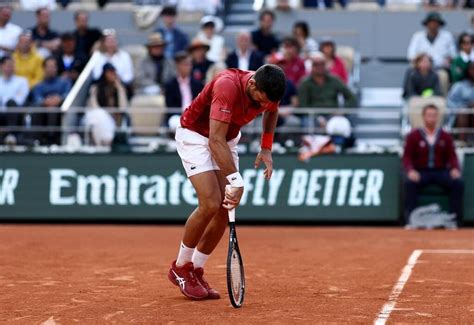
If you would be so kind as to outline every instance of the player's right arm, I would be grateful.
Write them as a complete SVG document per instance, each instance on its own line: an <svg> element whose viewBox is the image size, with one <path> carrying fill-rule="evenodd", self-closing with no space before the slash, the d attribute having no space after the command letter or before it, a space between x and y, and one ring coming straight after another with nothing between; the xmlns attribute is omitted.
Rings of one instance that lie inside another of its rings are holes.
<svg viewBox="0 0 474 325"><path fill-rule="evenodd" d="M227 142L226 137L229 125L227 123L211 119L210 120L209 145L213 159L215 160L221 171L227 178L232 187L232 191L226 191L223 206L228 209L235 208L239 203L243 193L244 188L243 185L243 181L234 163L233 157Z"/></svg>
<svg viewBox="0 0 474 325"><path fill-rule="evenodd" d="M226 137L232 118L233 110L235 103L239 102L238 94L238 90L235 84L235 81L230 78L220 78L214 83L212 94L212 100L210 112L209 146L213 159L215 160L221 171L226 177L232 189L231 191L226 191L226 196L224 200L224 208L231 209L237 206L243 193L244 182L235 165L232 154L228 145Z"/></svg>
<svg viewBox="0 0 474 325"><path fill-rule="evenodd" d="M229 125L227 123L211 119L210 120L209 145L213 159L215 160L221 171L224 175L229 175L237 172L230 149L227 143L226 137Z"/></svg>

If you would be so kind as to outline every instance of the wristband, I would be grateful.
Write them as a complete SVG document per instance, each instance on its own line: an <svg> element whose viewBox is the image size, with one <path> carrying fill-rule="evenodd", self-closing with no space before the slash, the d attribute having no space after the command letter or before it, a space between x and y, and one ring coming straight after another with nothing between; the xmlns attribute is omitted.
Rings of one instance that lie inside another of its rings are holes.
<svg viewBox="0 0 474 325"><path fill-rule="evenodd" d="M267 149L271 151L273 142L274 134L272 133L263 133L261 139L261 148L263 149Z"/></svg>
<svg viewBox="0 0 474 325"><path fill-rule="evenodd" d="M240 173L238 172L236 172L227 176L226 177L228 181L232 187L244 187L244 182L242 177Z"/></svg>

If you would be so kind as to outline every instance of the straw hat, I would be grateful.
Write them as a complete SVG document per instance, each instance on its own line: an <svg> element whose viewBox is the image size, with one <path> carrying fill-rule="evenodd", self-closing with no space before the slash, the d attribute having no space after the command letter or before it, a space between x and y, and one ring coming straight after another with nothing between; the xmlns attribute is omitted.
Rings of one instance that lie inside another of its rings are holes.
<svg viewBox="0 0 474 325"><path fill-rule="evenodd" d="M165 40L163 38L161 33L153 33L148 36L148 41L146 44L147 47L156 46L164 46L167 44Z"/></svg>
<svg viewBox="0 0 474 325"><path fill-rule="evenodd" d="M191 52L199 48L204 48L207 52L210 48L210 47L208 43L196 38L194 38L191 42L187 49L188 52Z"/></svg>

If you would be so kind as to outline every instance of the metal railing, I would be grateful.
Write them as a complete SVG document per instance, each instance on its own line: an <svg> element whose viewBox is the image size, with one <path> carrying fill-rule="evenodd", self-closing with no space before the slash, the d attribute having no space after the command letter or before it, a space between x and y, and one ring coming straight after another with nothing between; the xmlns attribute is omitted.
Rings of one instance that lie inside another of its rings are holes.
<svg viewBox="0 0 474 325"><path fill-rule="evenodd" d="M281 111L290 110L289 115L296 116L305 121L304 125L300 123L289 125L284 125L277 128L277 132L284 134L311 134L322 133L326 131L317 124L317 116L345 115L351 122L353 134L371 136L377 138L380 134L390 132L401 136L402 127L401 122L406 113L403 109L371 108L280 108ZM0 126L0 134L7 134L11 132L46 132L79 133L87 131L81 121L81 117L89 109L84 107L69 107L68 112L64 114L62 108L27 107L15 108L8 108L3 114L22 114L22 124L15 126ZM103 108L111 114L117 113L128 114L131 118L131 125L126 131L135 134L145 133L157 136L168 135L174 131L165 121L167 116L182 114L181 108L158 108L129 108L125 110L114 108ZM63 124L55 126L47 126L33 125L31 117L37 113L46 114L62 114ZM158 125L134 125L133 116L142 115L163 115L163 122ZM258 118L242 128L242 134L259 134L261 130L261 118ZM474 109L470 108L452 110L448 109L444 116L445 120L454 114L459 115L474 115ZM474 134L474 128L447 127L452 134ZM381 125L378 121L384 121ZM68 115L66 124L66 114Z"/></svg>

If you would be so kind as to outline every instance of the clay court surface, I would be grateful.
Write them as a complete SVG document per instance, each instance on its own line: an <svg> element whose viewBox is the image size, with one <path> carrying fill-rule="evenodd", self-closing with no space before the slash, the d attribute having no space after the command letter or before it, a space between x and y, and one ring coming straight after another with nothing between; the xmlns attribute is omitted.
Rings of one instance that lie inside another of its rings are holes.
<svg viewBox="0 0 474 325"><path fill-rule="evenodd" d="M205 323L223 324L234 323L246 324L333 323L373 323L386 303L410 256L415 249L449 250L421 254L394 306L387 323L473 324L474 318L474 233L472 229L453 231L407 231L397 228L262 227L238 227L238 235L246 269L247 289L244 306L238 310L231 308L226 292L225 269L227 241L223 240L207 265L207 278L221 293L224 298L216 301L189 301L165 278L169 264L175 257L182 230L180 226L158 226L36 225L32 226L0 225L0 323L25 324L81 324L124 323L154 324Z"/></svg>

